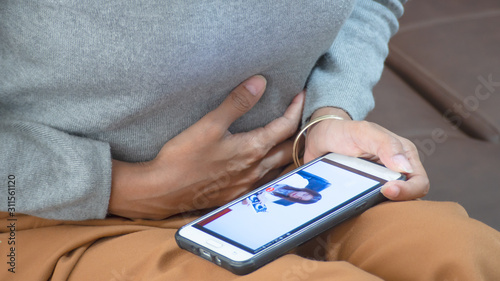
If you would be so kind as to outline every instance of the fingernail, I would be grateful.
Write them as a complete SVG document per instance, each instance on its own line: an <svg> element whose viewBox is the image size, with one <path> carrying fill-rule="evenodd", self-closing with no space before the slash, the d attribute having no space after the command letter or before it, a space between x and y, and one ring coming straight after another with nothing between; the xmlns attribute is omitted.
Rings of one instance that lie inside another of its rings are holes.
<svg viewBox="0 0 500 281"><path fill-rule="evenodd" d="M259 94L259 92L261 92L263 88L265 88L267 82L265 78L261 75L255 75L249 79L244 83L244 87L253 95L255 96Z"/></svg>
<svg viewBox="0 0 500 281"><path fill-rule="evenodd" d="M396 164L400 170L406 173L413 173L413 170L410 163L407 158L403 155L402 154L398 154L392 157L393 161Z"/></svg>
<svg viewBox="0 0 500 281"><path fill-rule="evenodd" d="M400 189L396 186L392 185L388 185L390 186L383 186L381 190L381 191L386 197L391 198L397 198L400 192Z"/></svg>

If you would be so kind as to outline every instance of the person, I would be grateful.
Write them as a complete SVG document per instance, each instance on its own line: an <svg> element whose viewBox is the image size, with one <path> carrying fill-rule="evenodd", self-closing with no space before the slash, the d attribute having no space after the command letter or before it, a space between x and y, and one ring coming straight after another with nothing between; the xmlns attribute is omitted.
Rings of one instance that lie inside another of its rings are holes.
<svg viewBox="0 0 500 281"><path fill-rule="evenodd" d="M284 206L289 206L295 203L306 204L312 204L317 202L322 199L322 195L318 192L314 190L307 188L298 188L283 184L276 184L271 187L272 191L265 190L261 191L256 194L251 195L242 201L242 204L248 206L252 205L256 212L267 212L267 207L265 203L269 200L265 195L270 195L274 198L279 198L278 200L272 201L272 203Z"/></svg>
<svg viewBox="0 0 500 281"><path fill-rule="evenodd" d="M1 225L0 246L3 268L0 272L2 280L331 280L332 276L339 280L493 280L500 278L498 266L499 234L487 226L468 218L464 210L456 204L412 200L425 196L430 185L414 144L375 124L361 120L373 106L371 88L379 78L387 52L387 42L397 29L397 18L402 14L404 1L393 0L289 1L211 1L207 2L171 1L31 1L2 1L0 12L0 154L2 158L0 172L4 185L0 194ZM237 277L177 247L173 239L176 229L208 208L218 206L274 178L291 162L292 136L307 120L324 115L334 115L344 120L324 120L307 131L304 158L307 162L330 151L377 161L396 171L405 173L409 180L388 182L381 191L394 202L379 205L247 276Z"/></svg>
<svg viewBox="0 0 500 281"><path fill-rule="evenodd" d="M299 170L296 174L307 180L308 184L303 188L299 188L281 184L276 184L272 193L271 191L272 195L282 198L280 200L274 201L275 203L286 206L296 203L309 204L319 201L322 197L319 192L331 185L327 180L316 175L310 173L303 170Z"/></svg>
<svg viewBox="0 0 500 281"><path fill-rule="evenodd" d="M297 188L286 185L284 186L280 186L273 191L272 194L273 195L287 201L295 203L307 204L311 204L317 202L322 198L321 194L315 191L308 188Z"/></svg>

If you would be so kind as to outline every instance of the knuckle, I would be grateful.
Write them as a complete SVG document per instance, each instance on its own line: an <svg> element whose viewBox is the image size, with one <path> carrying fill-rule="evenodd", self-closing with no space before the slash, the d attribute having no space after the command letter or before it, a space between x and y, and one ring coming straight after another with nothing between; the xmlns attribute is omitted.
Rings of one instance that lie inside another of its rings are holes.
<svg viewBox="0 0 500 281"><path fill-rule="evenodd" d="M240 161L232 160L227 163L226 168L228 174L233 175L238 174L247 169L250 167L249 163L248 163L245 161Z"/></svg>
<svg viewBox="0 0 500 281"><path fill-rule="evenodd" d="M425 190L424 191L426 195L429 191L430 189L430 182L428 178L427 177L424 181Z"/></svg>
<svg viewBox="0 0 500 281"><path fill-rule="evenodd" d="M407 139L403 138L404 145L407 147L407 151L413 153L418 154L418 150L415 144L411 141Z"/></svg>
<svg viewBox="0 0 500 281"><path fill-rule="evenodd" d="M277 118L278 122L277 127L284 131L286 134L293 135L297 130L299 126L300 121L299 119L295 120L289 119L284 117L280 117L278 120Z"/></svg>
<svg viewBox="0 0 500 281"><path fill-rule="evenodd" d="M400 140L402 144L404 151L405 154L409 156L419 157L418 156L419 154L417 146L410 140L402 137L400 137Z"/></svg>
<svg viewBox="0 0 500 281"><path fill-rule="evenodd" d="M265 137L266 132L263 130L259 130L256 135L252 136L247 142L246 147L247 152L252 160L252 162L255 162L261 160L267 153L272 145L270 142L266 141L264 135Z"/></svg>
<svg viewBox="0 0 500 281"><path fill-rule="evenodd" d="M246 178L245 177L246 184L252 184L256 182L260 179L260 173L256 170L258 169L255 169L249 173L248 174Z"/></svg>
<svg viewBox="0 0 500 281"><path fill-rule="evenodd" d="M420 190L420 194L417 195L417 197L422 197L428 194L430 189L430 183L428 179L426 177L425 179L421 179L420 182L421 187Z"/></svg>
<svg viewBox="0 0 500 281"><path fill-rule="evenodd" d="M387 145L389 147L393 150L391 151L398 152L404 152L400 150L402 149L402 142L397 138L389 135L385 135L384 137L384 141Z"/></svg>
<svg viewBox="0 0 500 281"><path fill-rule="evenodd" d="M249 99L248 95L245 94L244 91L240 90L235 90L231 93L230 97L231 103L234 108L241 112L247 112L250 108L251 110L252 105L251 101Z"/></svg>
<svg viewBox="0 0 500 281"><path fill-rule="evenodd" d="M429 193L430 189L430 184L429 182L426 186L425 191L424 189L424 194L422 195L425 195Z"/></svg>
<svg viewBox="0 0 500 281"><path fill-rule="evenodd" d="M265 176L268 171L268 170L266 167L260 166L255 169L254 169L249 173L248 178L249 183L253 183L252 184L260 180Z"/></svg>
<svg viewBox="0 0 500 281"><path fill-rule="evenodd" d="M255 182L255 180L253 180L253 178L251 174L247 174L246 176L238 181L239 184L245 186L249 186Z"/></svg>
<svg viewBox="0 0 500 281"><path fill-rule="evenodd" d="M263 147L256 144L257 145L249 145L248 152L248 161L252 163L254 163L260 161L266 154L266 149L263 148Z"/></svg>

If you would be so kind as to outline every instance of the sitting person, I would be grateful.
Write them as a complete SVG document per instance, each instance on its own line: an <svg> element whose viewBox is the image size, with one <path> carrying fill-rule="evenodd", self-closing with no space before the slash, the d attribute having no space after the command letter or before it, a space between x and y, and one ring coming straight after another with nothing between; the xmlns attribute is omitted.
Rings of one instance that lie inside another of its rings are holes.
<svg viewBox="0 0 500 281"><path fill-rule="evenodd" d="M0 177L4 178L1 191L0 280L333 280L499 280L500 233L468 217L464 209L458 204L417 200L426 194L430 185L414 144L375 124L362 120L373 107L372 88L381 75L389 38L396 32L405 0L294 1L118 1L2 1L0 12ZM178 228L214 207L219 206L277 177L292 161L292 136L309 119L327 115L334 116L315 125L307 131L304 159L305 163L329 152L371 159L407 175L408 181L389 181L381 191L391 201L375 206L248 275L239 277L177 247L174 236Z"/></svg>

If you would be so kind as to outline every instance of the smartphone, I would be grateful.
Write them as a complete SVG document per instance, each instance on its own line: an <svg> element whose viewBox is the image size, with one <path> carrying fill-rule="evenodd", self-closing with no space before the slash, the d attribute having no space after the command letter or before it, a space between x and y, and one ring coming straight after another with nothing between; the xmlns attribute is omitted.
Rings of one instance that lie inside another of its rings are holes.
<svg viewBox="0 0 500 281"><path fill-rule="evenodd" d="M330 153L306 164L267 184L207 214L180 228L175 235L176 241L180 247L232 272L239 275L247 274L266 264L335 225L387 199L379 191L385 182L393 180L405 180L405 175L390 170L381 165L353 157Z"/></svg>

